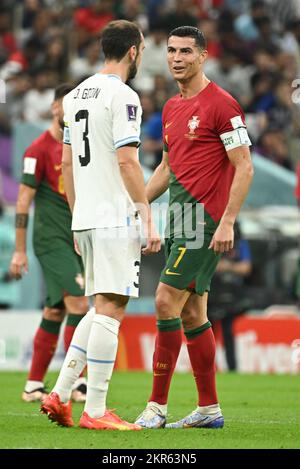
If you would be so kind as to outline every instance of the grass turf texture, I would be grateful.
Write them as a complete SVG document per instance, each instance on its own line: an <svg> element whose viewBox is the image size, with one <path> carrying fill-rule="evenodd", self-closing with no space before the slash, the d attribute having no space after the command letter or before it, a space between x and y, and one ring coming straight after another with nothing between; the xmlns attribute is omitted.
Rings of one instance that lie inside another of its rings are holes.
<svg viewBox="0 0 300 469"><path fill-rule="evenodd" d="M221 430L188 429L176 430L172 429L144 430L139 432L97 431L86 430L75 427L70 429L58 427L48 421L45 415L39 414L39 405L35 403L23 403L20 398L27 374L19 372L0 372L1 399L0 408L0 448L80 448L95 449L99 448L114 449L124 448L129 449L143 448L150 449L251 448L300 448L300 437L299 376L257 375L218 374L218 386L219 396L225 420L225 427ZM131 422L142 411L150 391L151 377L149 373L115 372L111 383L108 404L110 408L116 408L119 415ZM181 418L193 410L196 405L195 387L192 376L188 374L176 374L173 380L169 402L169 422ZM77 425L83 407L83 404L73 404L73 417ZM48 377L50 386L54 384L57 373L50 373Z"/></svg>

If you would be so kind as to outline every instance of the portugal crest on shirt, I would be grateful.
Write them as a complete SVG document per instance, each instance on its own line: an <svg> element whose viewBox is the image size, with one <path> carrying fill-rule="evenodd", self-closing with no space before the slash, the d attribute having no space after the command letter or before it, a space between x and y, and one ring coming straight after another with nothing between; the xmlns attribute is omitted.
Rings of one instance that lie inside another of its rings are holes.
<svg viewBox="0 0 300 469"><path fill-rule="evenodd" d="M184 136L191 138L196 138L195 131L199 126L200 122L200 118L199 120L198 116L192 116L192 119L189 120L187 125L189 129L189 133Z"/></svg>

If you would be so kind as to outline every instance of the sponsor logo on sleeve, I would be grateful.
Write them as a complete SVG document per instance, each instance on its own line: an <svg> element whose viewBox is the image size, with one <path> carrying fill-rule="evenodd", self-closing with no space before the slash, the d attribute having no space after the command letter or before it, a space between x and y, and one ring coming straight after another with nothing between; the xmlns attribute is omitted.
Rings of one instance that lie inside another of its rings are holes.
<svg viewBox="0 0 300 469"><path fill-rule="evenodd" d="M35 174L35 170L37 162L37 159L32 157L25 157L24 160L24 173L27 174Z"/></svg>
<svg viewBox="0 0 300 469"><path fill-rule="evenodd" d="M126 106L127 111L127 115L128 121L136 121L137 119L137 111L138 107L136 105L128 104Z"/></svg>
<svg viewBox="0 0 300 469"><path fill-rule="evenodd" d="M63 142L66 144L71 144L70 137L70 131L68 127L66 125L64 128L63 138Z"/></svg>

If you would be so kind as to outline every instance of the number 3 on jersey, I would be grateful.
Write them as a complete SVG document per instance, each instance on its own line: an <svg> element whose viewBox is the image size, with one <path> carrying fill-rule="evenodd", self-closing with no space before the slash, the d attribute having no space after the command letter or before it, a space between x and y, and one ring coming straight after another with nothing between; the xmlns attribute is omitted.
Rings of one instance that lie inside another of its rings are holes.
<svg viewBox="0 0 300 469"><path fill-rule="evenodd" d="M89 114L88 110L80 110L76 113L75 117L75 121L78 122L83 119L85 119L85 128L83 132L84 150L84 156L80 155L79 154L79 159L81 166L87 166L90 162L90 149L88 135L88 130L89 132L88 125L88 120Z"/></svg>

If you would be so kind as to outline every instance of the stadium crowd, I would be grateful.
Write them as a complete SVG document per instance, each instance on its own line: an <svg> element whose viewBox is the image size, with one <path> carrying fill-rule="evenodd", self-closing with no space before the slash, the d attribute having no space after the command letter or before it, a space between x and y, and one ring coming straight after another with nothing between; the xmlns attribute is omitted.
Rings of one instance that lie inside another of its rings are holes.
<svg viewBox="0 0 300 469"><path fill-rule="evenodd" d="M299 95L297 88L300 66L300 3L295 0L254 0L152 0L148 1L128 0L68 0L64 1L48 0L3 1L0 10L0 77L6 89L6 103L0 106L0 170L7 177L11 176L12 133L15 123L22 121L34 123L50 121L49 111L55 86L64 81L71 81L75 85L98 70L103 60L99 40L103 28L111 19L122 18L136 21L143 30L146 40L146 47L141 68L132 86L139 92L143 108L143 116L141 162L152 170L160 161L162 148L161 131L161 110L164 102L177 91L166 65L166 35L173 27L187 24L198 26L204 33L208 41L209 58L204 69L207 76L232 94L244 107L249 131L255 150L261 155L286 168L294 170L300 150L300 132Z"/></svg>

